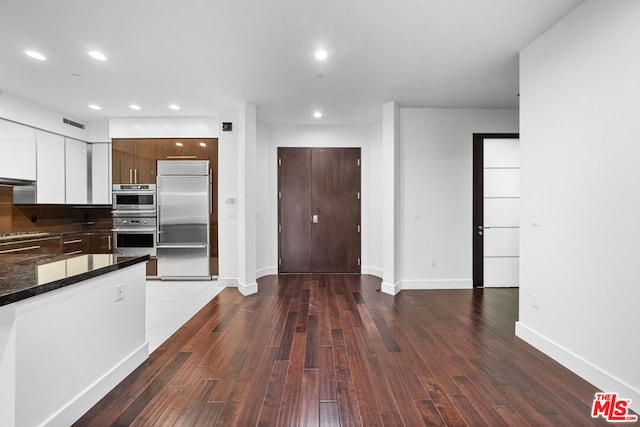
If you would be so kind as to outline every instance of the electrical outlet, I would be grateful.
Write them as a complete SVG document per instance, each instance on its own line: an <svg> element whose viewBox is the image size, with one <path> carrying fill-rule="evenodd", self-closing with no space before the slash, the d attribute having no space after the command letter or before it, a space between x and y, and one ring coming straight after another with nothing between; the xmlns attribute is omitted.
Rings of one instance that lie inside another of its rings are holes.
<svg viewBox="0 0 640 427"><path fill-rule="evenodd" d="M539 296L535 294L530 294L531 303L531 307L538 310L539 308L540 310L540 296Z"/></svg>
<svg viewBox="0 0 640 427"><path fill-rule="evenodd" d="M121 285L116 285L115 289L116 291L115 300L116 302L124 299L124 293L125 289L124 288L124 284L119 284Z"/></svg>

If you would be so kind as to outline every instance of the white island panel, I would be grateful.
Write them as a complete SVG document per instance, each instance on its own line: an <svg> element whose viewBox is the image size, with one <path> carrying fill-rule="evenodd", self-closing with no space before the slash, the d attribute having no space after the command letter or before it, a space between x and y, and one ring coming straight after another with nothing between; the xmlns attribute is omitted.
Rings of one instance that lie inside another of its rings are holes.
<svg viewBox="0 0 640 427"><path fill-rule="evenodd" d="M66 426L72 424L148 357L148 347L145 334L145 263L139 263L18 302L0 307L0 415L0 425L7 426L39 425ZM124 287L124 298L116 302L116 289L119 285Z"/></svg>

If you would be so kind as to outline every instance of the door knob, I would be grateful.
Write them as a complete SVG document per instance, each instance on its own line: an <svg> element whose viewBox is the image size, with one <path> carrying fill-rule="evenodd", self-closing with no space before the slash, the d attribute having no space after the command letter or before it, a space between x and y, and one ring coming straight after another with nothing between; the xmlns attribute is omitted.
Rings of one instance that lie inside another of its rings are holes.
<svg viewBox="0 0 640 427"><path fill-rule="evenodd" d="M313 224L318 223L318 215L313 215L312 218L312 222L315 223Z"/></svg>

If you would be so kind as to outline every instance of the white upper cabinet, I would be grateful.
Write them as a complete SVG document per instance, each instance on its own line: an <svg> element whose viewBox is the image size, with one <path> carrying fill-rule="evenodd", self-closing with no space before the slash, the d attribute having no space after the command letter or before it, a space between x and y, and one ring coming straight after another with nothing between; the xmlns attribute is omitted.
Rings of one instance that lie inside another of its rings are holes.
<svg viewBox="0 0 640 427"><path fill-rule="evenodd" d="M37 203L50 204L60 204L65 203L65 140L63 136L58 135L36 129L37 153L37 192L36 199Z"/></svg>
<svg viewBox="0 0 640 427"><path fill-rule="evenodd" d="M14 179L36 181L36 146L35 129L23 125L0 119L0 177Z"/></svg>
<svg viewBox="0 0 640 427"><path fill-rule="evenodd" d="M92 193L91 204L111 204L111 165L110 161L111 151L111 144L107 143L91 143L92 181Z"/></svg>
<svg viewBox="0 0 640 427"><path fill-rule="evenodd" d="M66 175L66 204L88 204L88 157L87 153L88 149L87 143L70 138L65 138L65 142L66 148L65 153Z"/></svg>

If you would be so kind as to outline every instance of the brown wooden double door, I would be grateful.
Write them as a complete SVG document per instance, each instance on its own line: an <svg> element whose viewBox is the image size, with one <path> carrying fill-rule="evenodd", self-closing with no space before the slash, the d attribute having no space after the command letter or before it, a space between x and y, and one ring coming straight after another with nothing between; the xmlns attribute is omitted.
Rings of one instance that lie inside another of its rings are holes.
<svg viewBox="0 0 640 427"><path fill-rule="evenodd" d="M310 272L331 273L359 273L361 252L360 225L361 210L360 203L360 148L278 148L278 208L279 230L279 273L305 273Z"/></svg>

